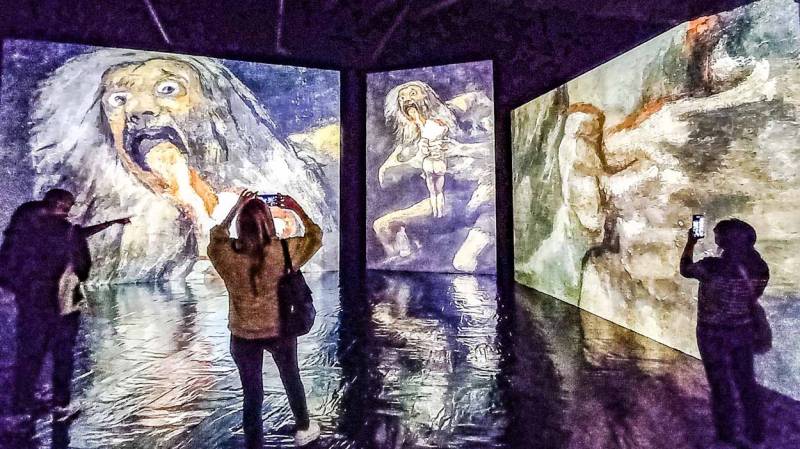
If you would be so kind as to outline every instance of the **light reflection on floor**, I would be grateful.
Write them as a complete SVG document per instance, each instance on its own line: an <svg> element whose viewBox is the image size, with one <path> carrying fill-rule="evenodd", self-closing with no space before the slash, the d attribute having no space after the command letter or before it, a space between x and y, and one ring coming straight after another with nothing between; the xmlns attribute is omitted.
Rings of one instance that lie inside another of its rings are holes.
<svg viewBox="0 0 800 449"><path fill-rule="evenodd" d="M493 277L449 276L372 276L370 286L371 317L348 317L339 306L338 274L306 275L315 293L318 316L313 332L299 341L300 364L313 418L321 422L325 436L318 447L438 447L450 442L458 447L488 447L504 429L491 417L498 355L494 345L496 295ZM84 316L78 354L75 392L84 404L84 413L71 425L71 448L231 448L241 446L240 383L228 350L227 302L223 285L216 283L201 284L129 285L90 292L91 311ZM269 447L291 447L291 415L274 364L265 363L265 421ZM51 436L48 426L42 421L37 444L46 447ZM6 300L2 320L13 324L12 308ZM11 348L2 354L3 367L8 368L13 361ZM10 333L3 333L3 347L14 346ZM11 383L6 369L2 382ZM340 333L340 326L351 328Z"/></svg>
<svg viewBox="0 0 800 449"><path fill-rule="evenodd" d="M764 307L773 332L773 348L769 353L756 357L756 367L757 379L765 386L800 401L800 344L800 296L792 295L772 296L766 295L759 301Z"/></svg>
<svg viewBox="0 0 800 449"><path fill-rule="evenodd" d="M314 330L300 341L301 368L313 417L322 423L323 439L311 448L627 448L695 448L709 444L712 436L705 381L698 361L544 295L519 286L513 310L502 306L498 314L494 278L460 275L392 274L373 272L368 275L365 296L368 306L364 311L340 306L338 274L308 275L319 313ZM242 447L240 382L228 351L227 302L221 283L153 286L131 285L91 293L92 310L83 320L75 388L86 410L70 427L71 448L154 448L229 449ZM273 363L265 365L265 425L268 447L291 447L291 414ZM771 415L772 447L800 447L798 402L765 388ZM0 303L0 367L0 405L7 405L13 349L13 309L7 300ZM41 421L38 438L29 447L50 447L51 427Z"/></svg>
<svg viewBox="0 0 800 449"><path fill-rule="evenodd" d="M708 388L700 361L528 288L517 285L516 300L517 308L514 340L519 342L523 335L531 351L525 351L517 344L512 377L519 406L512 408L512 424L525 439L538 437L542 448L711 448L714 436L708 401ZM768 388L761 388L767 415L767 448L800 448L800 402ZM537 425L527 428L517 422L531 422Z"/></svg>

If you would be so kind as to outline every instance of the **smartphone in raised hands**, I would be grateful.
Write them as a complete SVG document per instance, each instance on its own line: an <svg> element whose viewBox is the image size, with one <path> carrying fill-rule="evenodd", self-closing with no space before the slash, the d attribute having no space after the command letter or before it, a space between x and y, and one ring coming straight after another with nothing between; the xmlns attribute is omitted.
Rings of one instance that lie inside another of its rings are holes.
<svg viewBox="0 0 800 449"><path fill-rule="evenodd" d="M280 195L278 194L259 194L258 197L259 198L263 201L269 206L279 206L280 204Z"/></svg>
<svg viewBox="0 0 800 449"><path fill-rule="evenodd" d="M704 215L700 214L696 214L692 216L692 235L696 238L705 238L705 219Z"/></svg>

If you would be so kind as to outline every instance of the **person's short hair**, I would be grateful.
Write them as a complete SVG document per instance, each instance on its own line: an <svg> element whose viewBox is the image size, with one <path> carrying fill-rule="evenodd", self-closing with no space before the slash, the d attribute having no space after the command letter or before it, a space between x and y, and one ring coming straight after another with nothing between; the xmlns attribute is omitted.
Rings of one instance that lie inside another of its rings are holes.
<svg viewBox="0 0 800 449"><path fill-rule="evenodd" d="M68 201L75 202L75 196L70 192L66 190L58 188L54 188L46 192L44 196L43 201L47 203L52 204L59 202L64 202Z"/></svg>
<svg viewBox="0 0 800 449"><path fill-rule="evenodd" d="M714 231L719 237L719 245L724 249L742 249L751 248L755 245L757 238L755 229L747 223L738 219L734 218L720 221L715 227Z"/></svg>

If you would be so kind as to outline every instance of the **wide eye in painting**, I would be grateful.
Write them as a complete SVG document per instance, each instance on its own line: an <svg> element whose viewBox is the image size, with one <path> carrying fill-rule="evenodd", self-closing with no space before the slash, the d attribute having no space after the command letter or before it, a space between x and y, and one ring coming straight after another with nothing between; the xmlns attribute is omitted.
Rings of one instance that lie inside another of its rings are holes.
<svg viewBox="0 0 800 449"><path fill-rule="evenodd" d="M115 226L105 230L105 237L92 239L91 250L97 261L92 267L90 282L105 284L217 277L206 256L212 228L221 222L236 202L238 185L260 191L290 195L323 230L323 247L304 268L305 272L338 270L339 89L338 72L153 52L26 41L3 42L4 54L24 54L27 60L48 60L49 66L15 66L11 80L25 79L25 86L40 86L38 90L18 88L10 98L4 89L0 106L3 146L23 149L13 162L4 158L13 152L3 152L1 167L20 167L2 179L0 204L7 212L23 198L36 197L52 187L65 188L85 203L74 208L77 223L96 224L114 217L127 217L143 226ZM11 213L0 215L0 225L5 226ZM30 107L17 111L15 106L30 103Z"/></svg>
<svg viewBox="0 0 800 449"><path fill-rule="evenodd" d="M116 92L107 96L106 102L111 106L115 108L121 107L126 104L131 94L127 92Z"/></svg>
<svg viewBox="0 0 800 449"><path fill-rule="evenodd" d="M158 83L155 88L156 95L167 97L172 97L180 95L183 91L183 87L178 81L172 80L165 80Z"/></svg>

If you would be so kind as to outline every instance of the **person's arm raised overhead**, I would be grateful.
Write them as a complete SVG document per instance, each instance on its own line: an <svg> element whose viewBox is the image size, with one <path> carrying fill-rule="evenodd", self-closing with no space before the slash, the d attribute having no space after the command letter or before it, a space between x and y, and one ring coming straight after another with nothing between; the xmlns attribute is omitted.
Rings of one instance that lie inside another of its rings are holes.
<svg viewBox="0 0 800 449"><path fill-rule="evenodd" d="M693 261L694 249L698 239L693 233L691 228L688 233L687 241L680 259L680 273L683 277L699 279L703 276L704 272L702 265L698 262L696 263Z"/></svg>
<svg viewBox="0 0 800 449"><path fill-rule="evenodd" d="M227 248L230 237L229 229L238 213L245 203L258 195L253 191L245 190L241 192L236 204L230 210L227 215L221 223L213 227L210 232L210 241L208 247L207 253L209 257L213 262L223 248Z"/></svg>
<svg viewBox="0 0 800 449"><path fill-rule="evenodd" d="M321 248L323 232L321 228L315 223L311 219L297 202L291 196L285 195L281 195L282 205L280 206L291 210L298 214L305 228L305 234L301 237L295 237L287 239L290 254L294 268L299 269L312 258L317 251Z"/></svg>
<svg viewBox="0 0 800 449"><path fill-rule="evenodd" d="M246 203L257 196L257 192L249 190L243 190L240 194L236 203L231 209L225 218L218 226L224 226L226 229L230 227L238 212L244 205Z"/></svg>

